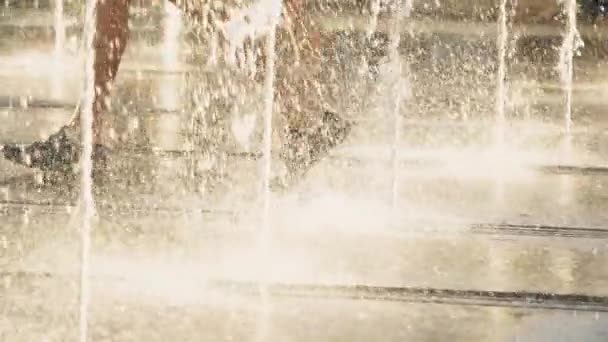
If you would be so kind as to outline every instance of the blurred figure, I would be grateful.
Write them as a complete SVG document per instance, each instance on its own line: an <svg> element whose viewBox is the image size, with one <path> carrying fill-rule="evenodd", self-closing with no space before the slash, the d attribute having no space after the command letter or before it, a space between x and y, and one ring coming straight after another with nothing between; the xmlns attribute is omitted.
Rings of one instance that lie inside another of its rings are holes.
<svg viewBox="0 0 608 342"><path fill-rule="evenodd" d="M351 123L324 107L316 86L322 76L320 56L320 33L315 30L313 21L305 15L301 0L285 0L283 15L288 25L277 33L277 64L276 97L281 106L280 114L284 119L286 129L283 135L283 150L281 154L291 178L302 175L332 148L343 142L350 132ZM96 13L97 19L94 45L95 53L95 97L93 103L94 125L94 142L93 155L95 172L103 171L111 151L102 131L104 117L107 112L111 88L119 70L120 63L128 42L129 31L128 24L130 0L102 0L97 3ZM26 146L6 145L1 148L6 159L25 166L50 171L69 171L80 155L79 112L71 122L45 140L35 142ZM230 18L231 11L238 10L237 1L218 1L203 0L196 2L177 0L170 0L206 32L216 32L222 37L222 27ZM297 61L286 58L285 54L297 55ZM282 47L294 42L291 51ZM304 64L299 68L293 68L296 63Z"/></svg>
<svg viewBox="0 0 608 342"><path fill-rule="evenodd" d="M516 20L522 22L546 22L551 21L560 15L563 11L562 7L565 0L517 0L516 11ZM599 19L605 17L607 13L608 0L577 0L579 11L579 16L584 19L594 23Z"/></svg>

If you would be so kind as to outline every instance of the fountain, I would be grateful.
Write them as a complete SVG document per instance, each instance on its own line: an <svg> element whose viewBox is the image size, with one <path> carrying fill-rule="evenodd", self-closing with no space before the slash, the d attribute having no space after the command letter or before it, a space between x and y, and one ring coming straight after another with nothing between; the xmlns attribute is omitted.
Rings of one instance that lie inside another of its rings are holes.
<svg viewBox="0 0 608 342"><path fill-rule="evenodd" d="M163 2L164 8L164 17L162 51L162 57L163 69L169 72L177 72L179 64L180 37L182 26L182 13L176 6L168 1ZM179 76L168 74L170 78L161 80L159 88L159 103L162 109L169 112L176 111L180 103L179 80Z"/></svg>
<svg viewBox="0 0 608 342"><path fill-rule="evenodd" d="M506 95L505 83L506 71L506 58L508 37L507 14L507 0L500 0L498 14L498 34L497 45L498 55L497 57L498 63L496 93L496 143L499 147L499 151L504 142L505 109Z"/></svg>
<svg viewBox="0 0 608 342"><path fill-rule="evenodd" d="M406 20L409 18L413 7L413 0L406 0L403 4L401 0L395 0L393 7L393 17L389 37L389 58L391 65L391 71L394 77L392 87L389 93L393 100L392 116L393 134L391 153L392 164L391 201L393 209L396 209L399 195L399 183L398 185L400 157L399 154L400 136L400 132L402 128L402 115L401 111L402 105L402 96L404 92L404 87L409 87L409 84L404 84L403 79L403 74L402 57L400 56L399 47L401 40L402 18ZM378 6L374 0L374 7ZM377 12L374 15L377 21Z"/></svg>
<svg viewBox="0 0 608 342"><path fill-rule="evenodd" d="M505 114L506 94L506 68L507 46L509 35L509 28L507 22L507 0L500 0L498 10L497 33L497 62L498 66L496 74L496 89L495 106L496 116L495 121L494 144L495 152L500 159L505 153L505 124L506 118ZM498 173L494 193L494 201L498 207L502 207L504 195L504 180L500 173Z"/></svg>
<svg viewBox="0 0 608 342"><path fill-rule="evenodd" d="M572 163L572 100L574 67L574 56L576 52L583 44L577 28L577 10L578 6L576 0L565 0L562 5L564 6L563 10L566 15L566 22L564 35L562 45L560 49L558 69L565 98L564 105L564 140L563 138L561 157L565 163ZM570 176L566 175L561 177L561 184L562 190L560 198L560 203L566 205L570 202L572 190L572 180Z"/></svg>
<svg viewBox="0 0 608 342"><path fill-rule="evenodd" d="M571 132L572 118L572 95L573 67L574 55L581 43L577 28L577 0L565 0L563 3L566 16L566 29L562 45L560 49L560 54L558 70L559 70L565 96L564 115L564 127L566 136L570 136Z"/></svg>
<svg viewBox="0 0 608 342"><path fill-rule="evenodd" d="M64 15L63 0L55 0L54 3L54 32L54 48L55 58L60 59L64 53L66 36L66 31L64 19Z"/></svg>
<svg viewBox="0 0 608 342"><path fill-rule="evenodd" d="M272 154L272 141L273 129L272 124L273 120L274 100L274 88L275 68L276 32L277 21L282 12L282 0L272 0L269 4L268 12L267 16L268 20L267 24L269 29L267 33L266 46L266 66L264 78L264 107L263 122L264 122L262 170L262 183L263 203L262 207L263 223L262 225L263 229L261 235L263 240L269 239L270 229L270 215L271 197L270 190Z"/></svg>
<svg viewBox="0 0 608 342"><path fill-rule="evenodd" d="M94 62L95 58L94 43L96 28L96 16L95 9L97 4L97 0L88 0L85 5L84 36L85 57L84 86L81 108L80 119L82 143L82 154L80 158L80 175L81 179L80 202L81 227L80 234L81 238L80 269L79 314L79 342L88 342L88 333L91 279L91 234L95 205L93 194L93 162L92 158L93 150L93 105L95 97L95 77Z"/></svg>
<svg viewBox="0 0 608 342"><path fill-rule="evenodd" d="M53 22L54 38L54 56L53 54L54 67L57 71L53 78L52 92L52 97L56 99L61 99L63 96L62 86L64 73L61 69L65 64L64 54L65 52L66 30L64 16L63 0L54 0L54 18Z"/></svg>
<svg viewBox="0 0 608 342"><path fill-rule="evenodd" d="M371 0L370 3L369 9L370 13L370 22L369 26L367 30L367 38L369 39L370 36L375 32L377 28L378 18L380 10L380 4L381 0Z"/></svg>
<svg viewBox="0 0 608 342"><path fill-rule="evenodd" d="M245 43L247 38L253 40L265 36L265 65L263 85L263 132L261 158L258 168L261 172L260 178L261 212L261 225L258 235L256 248L257 260L264 273L259 275L257 290L261 302L258 313L256 334L254 340L262 342L268 340L268 322L271 309L268 291L266 284L272 268L269 249L272 237L271 202L272 157L273 115L275 104L275 89L276 29L283 10L282 0L261 0L247 8L241 10L239 14L226 24L227 35L230 45L227 58L231 62L239 48L244 50L242 56L247 59L244 66L248 72L255 72L255 59L256 53L252 50L248 52ZM216 38L215 33L212 37L212 50L211 57L215 60Z"/></svg>
<svg viewBox="0 0 608 342"><path fill-rule="evenodd" d="M608 237L603 214L594 212L605 200L593 190L607 185L601 177L605 169L544 165L531 169L518 153L537 145L511 146L521 132L505 128L516 123L507 106L510 84L517 82L516 64L509 55L510 24L509 0L498 0L483 22L431 21L455 5L451 18L461 14L464 0L436 1L390 0L388 26L379 15L380 0L370 0L370 15L359 22L328 15L319 26L358 31L369 40L372 33L387 33L386 63L389 85L381 96L387 103L377 133L365 126L351 137L354 152L347 158L339 148L315 167L304 185L286 194L272 193L270 183L276 151L273 141L281 95L275 79L282 80L281 1L261 0L231 17L222 33L209 35L211 58L195 62L206 70L228 69L223 78L251 71L224 64L222 51L228 38L228 54L239 53L248 38L256 38L264 47L265 68L259 92L240 91L236 97L247 118L223 129L245 147L247 154L228 151L236 177L249 177L255 185L243 190L228 175L227 186L201 194L192 189L174 191L172 181L160 193L144 193L139 184L110 185L93 198L92 163L93 36L95 0L86 1L84 94L81 103L82 157L80 163L80 197L74 202L58 202L57 185L28 188L26 182L8 182L0 188L0 302L6 321L0 321L0 339L35 340L65 340L73 328L68 318L58 318L72 290L61 281L79 276L79 340L149 340L181 337L194 340L323 340L333 338L372 340L393 339L501 340L499 333L510 333L531 316L546 320L545 310L576 310L579 316L593 321L597 312L608 311L608 298L600 280L607 277L602 267L608 257L602 242ZM165 1L160 30L159 68L149 68L164 75L161 82L147 82L143 70L138 95L159 99L146 113L171 118L173 127L155 116L159 126L150 140L179 139L175 123L185 100L176 66L194 62L180 57L180 50L189 37L177 9ZM559 111L559 124L571 145L572 115L578 114L572 64L577 44L576 9L572 1L567 4L567 27L560 55L561 86L566 99ZM60 229L69 225L70 210L79 208L80 273L66 255L73 240ZM487 168L478 154L460 159L459 140L495 155L488 158L507 171ZM216 88L206 87L200 96L229 98L234 83L252 81L241 74ZM65 38L61 4L55 3L55 55L61 55ZM333 83L332 29L322 32L327 80ZM388 167L379 167L361 150L379 136L383 143L379 149ZM446 119L445 110L456 96L466 97L460 104L468 120ZM589 196L590 206L571 200L556 207L556 191ZM161 182L176 178L177 164L167 156L169 173L155 174ZM130 172L138 173L142 167L127 153L118 156ZM426 65L429 40L440 46L434 66ZM366 96L355 83L335 95ZM115 91L120 94L131 74L121 72ZM466 91L444 85L461 76ZM443 155L429 155L431 149L456 144ZM431 105L421 106L427 88L434 90ZM570 180L570 189L556 189L561 176ZM150 27L131 26L135 38ZM353 119L365 123L367 107ZM341 56L340 63L359 63L358 59ZM467 32L466 24L482 30L483 34ZM8 169L0 157L0 175ZM530 116L543 115L531 105ZM450 44L465 34L462 45ZM399 183L407 172L408 187ZM333 176L340 179L335 184L325 180ZM20 115L32 115L32 105ZM93 225L96 212L103 219ZM370 82L362 77L348 82ZM449 329L436 329L449 321ZM477 105L473 95L484 97ZM251 131L258 141L250 144ZM531 32L550 30L536 27ZM10 326L23 327L21 333Z"/></svg>

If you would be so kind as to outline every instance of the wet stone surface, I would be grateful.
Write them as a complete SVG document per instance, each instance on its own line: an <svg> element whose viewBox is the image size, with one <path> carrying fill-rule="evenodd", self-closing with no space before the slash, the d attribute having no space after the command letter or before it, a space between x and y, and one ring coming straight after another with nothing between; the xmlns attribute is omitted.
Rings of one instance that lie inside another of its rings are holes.
<svg viewBox="0 0 608 342"><path fill-rule="evenodd" d="M271 193L270 239L260 253L262 223L260 162L263 99L262 84L248 72L205 64L208 45L190 45L192 36L180 37L183 49L167 51L158 13L145 16L135 9L132 41L113 90L112 105L105 124L114 149L107 168L94 182L96 208L92 236L90 339L96 341L275 341L605 341L608 333L604 312L472 306L470 297L451 305L332 298L278 297L240 291L237 286L209 286L213 280L327 285L331 284L568 294L607 297L608 227L605 164L608 156L605 111L605 70L601 47L592 40L601 38L601 27L575 62L572 139L564 139L564 97L555 67L562 16L542 27L558 38L534 37L508 43L513 51L508 60L506 148L500 150L494 145L496 36L473 34L479 22L495 27L495 1L447 1L439 9L433 1L422 1L414 7L415 20L437 20L413 35L405 34L399 52L410 67L399 76L388 65L384 35L367 51L363 32L323 32L322 85L305 90L321 94L306 103L327 105L356 123L350 138L290 189ZM61 341L77 339L77 325L80 215L78 169L72 174L44 173L0 161L0 341ZM52 59L53 35L49 28L25 28L14 23L28 17L33 25L53 21L49 3L39 1L39 11L4 9L0 18L0 142L27 143L47 137L68 121L80 94L82 72L75 67L81 61L71 40L62 59ZM389 83L397 78L406 87L400 109L400 166L395 173L390 158L395 128ZM287 105L278 103L273 141L273 174L281 174L279 133ZM312 77L312 65L279 65L297 80ZM351 5L329 4L314 11L342 16L358 13ZM395 203L391 203L394 176L398 183ZM594 30L583 21L582 33ZM428 27L454 32L429 32ZM19 33L32 39L17 40Z"/></svg>

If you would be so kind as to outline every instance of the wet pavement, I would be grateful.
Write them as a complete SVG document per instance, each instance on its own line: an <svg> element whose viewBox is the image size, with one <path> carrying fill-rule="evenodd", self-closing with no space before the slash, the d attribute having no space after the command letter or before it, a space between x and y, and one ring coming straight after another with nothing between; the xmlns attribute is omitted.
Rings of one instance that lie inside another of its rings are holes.
<svg viewBox="0 0 608 342"><path fill-rule="evenodd" d="M230 106L235 98L217 91L219 79L208 66L191 62L207 52L181 49L176 63L168 63L162 45L135 37L114 89L108 132L116 147L107 174L94 182L97 206L93 235L91 339L97 341L246 341L405 341L606 341L608 335L605 308L548 310L521 303L502 308L490 293L574 294L607 298L608 275L603 267L608 259L608 217L605 213L608 157L605 111L605 67L600 57L583 54L575 65L573 139L563 139L563 100L554 66L555 49L541 49L543 58L527 55L523 47L509 62L509 107L506 148L498 151L492 144L495 55L494 38L475 39L419 33L403 43L403 58L411 63L411 97L403 102L397 203L391 204L393 174L389 157L394 126L386 107L386 72L381 69L376 79L358 75L356 39L339 41L327 53L327 69L336 71L335 87L339 91L326 101L358 123L347 143L310 171L305 179L288 191L272 193L271 239L260 254L260 124L247 134L247 114L260 118L260 87L248 84L238 100L240 107ZM0 341L60 341L77 339L79 225L77 176L44 174L0 161ZM73 52L53 61L52 39L23 50L11 39L0 61L0 142L29 142L49 135L69 119L79 95L81 72L71 67L80 62ZM292 284L341 285L486 291L490 304L484 305L463 294L457 303L439 304L356 298L263 295L240 290L237 285L210 286L214 281L249 282L265 281ZM192 97L220 93L210 111L226 114L209 131L208 138L222 137L211 144L194 133ZM276 157L275 172L281 171Z"/></svg>

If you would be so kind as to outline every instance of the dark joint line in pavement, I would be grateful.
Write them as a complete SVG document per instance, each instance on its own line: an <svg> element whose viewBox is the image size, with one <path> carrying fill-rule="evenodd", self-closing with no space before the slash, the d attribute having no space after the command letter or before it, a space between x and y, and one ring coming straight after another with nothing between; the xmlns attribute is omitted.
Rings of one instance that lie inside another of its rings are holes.
<svg viewBox="0 0 608 342"><path fill-rule="evenodd" d="M548 237L555 238L603 240L608 239L608 227L593 227L559 226L539 224L535 225L525 224L499 223L474 223L464 224L466 228L456 233L462 234L489 235L493 236ZM103 213L120 214L140 212L160 212L184 214L202 214L226 216L234 218L239 216L239 211L213 208L191 208L174 207L167 205L149 205L144 207L126 203L110 203L101 200L98 204L98 212ZM61 211L66 212L68 208L73 209L77 207L77 203L73 202L47 201L37 201L22 199L16 200L0 200L0 213L5 209L15 208L26 211L30 208L39 208L49 211ZM419 233L430 237L442 233L441 229L424 230ZM444 226L464 225L455 223L445 222ZM399 236L399 231L395 230L391 236ZM401 234L405 237L409 236L410 230Z"/></svg>
<svg viewBox="0 0 608 342"><path fill-rule="evenodd" d="M534 164L523 167L540 173L554 175L591 176L608 176L608 166L594 165L580 166L576 165L556 164ZM196 150L180 150L140 148L117 148L112 152L120 154L151 155L170 157L180 157L195 156L202 151ZM401 166L435 167L450 164L441 158L434 158L431 156L427 158L409 158L405 156L401 158ZM264 155L260 152L254 152L218 150L216 151L232 158L255 160L261 159ZM343 161L349 163L369 163L371 158L365 158L336 153L331 153L326 158L336 161ZM389 160L379 160L379 162L389 162Z"/></svg>
<svg viewBox="0 0 608 342"><path fill-rule="evenodd" d="M329 285L309 283L277 283L236 281L223 279L209 279L201 282L201 291L215 290L226 291L247 296L259 296L263 293L272 297L285 298L316 298L328 300L344 300L411 303L427 303L449 305L488 307L505 307L529 310L557 310L599 312L608 312L608 297L578 294L564 294L543 292L525 291L460 290L458 289L423 287L374 286L353 284L335 284ZM25 279L32 278L39 280L54 280L75 278L78 274L60 273L41 271L12 270L14 271L0 271L0 277L8 277ZM118 282L129 280L123 276L100 276L92 275L93 281Z"/></svg>

